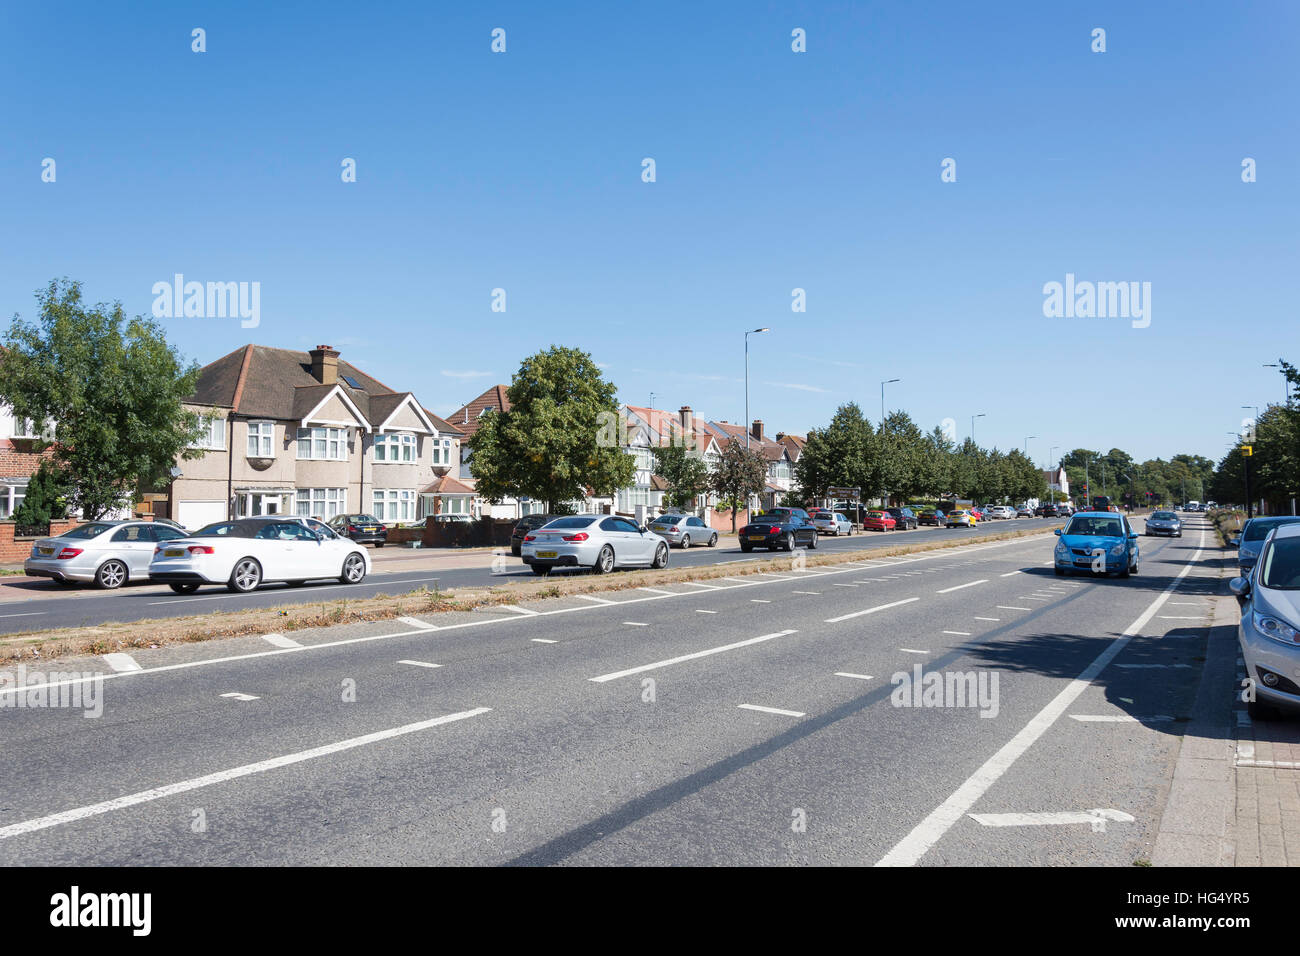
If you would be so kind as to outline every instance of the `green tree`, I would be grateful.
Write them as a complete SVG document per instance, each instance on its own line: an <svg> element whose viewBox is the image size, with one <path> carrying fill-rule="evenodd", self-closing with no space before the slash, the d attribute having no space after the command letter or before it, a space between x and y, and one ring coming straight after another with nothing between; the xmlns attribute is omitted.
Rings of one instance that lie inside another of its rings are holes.
<svg viewBox="0 0 1300 956"><path fill-rule="evenodd" d="M711 489L719 495L721 505L731 510L732 532L736 531L737 511L746 504L751 496L761 493L766 485L767 468L766 461L761 453L747 449L733 435L723 448L710 477Z"/></svg>
<svg viewBox="0 0 1300 956"><path fill-rule="evenodd" d="M619 420L615 386L605 379L589 354L579 349L554 346L524 359L507 392L511 409L488 413L469 442L470 461L479 494L490 501L526 496L546 502L548 513L566 502L585 497L610 495L632 483L636 460L623 450L625 439Z"/></svg>
<svg viewBox="0 0 1300 956"><path fill-rule="evenodd" d="M127 320L120 304L85 306L79 282L56 280L38 294L39 318L31 324L15 316L6 336L0 368L0 394L17 416L52 425L53 460L68 484L67 505L91 521L132 501L136 488L166 486L177 458L194 458L200 453L189 448L198 434L198 416L181 404L194 390L199 366L183 366L179 353L167 343L161 327L143 316Z"/></svg>
<svg viewBox="0 0 1300 956"><path fill-rule="evenodd" d="M864 500L874 493L878 479L876 464L876 438L873 428L856 403L848 403L839 407L827 428L810 430L807 441L794 469L794 481L801 500L827 498L829 487L859 487Z"/></svg>
<svg viewBox="0 0 1300 956"><path fill-rule="evenodd" d="M67 514L67 501L70 489L69 483L56 464L47 458L41 462L28 484L23 501L14 512L13 519L17 525L36 526L47 525L51 520L65 518Z"/></svg>
<svg viewBox="0 0 1300 956"><path fill-rule="evenodd" d="M669 508L688 510L694 508L698 496L708 491L710 487L709 470L703 459L690 453L680 441L671 441L667 445L651 448L655 461L655 471L668 485L664 498L665 503Z"/></svg>
<svg viewBox="0 0 1300 956"><path fill-rule="evenodd" d="M879 489L889 493L896 504L906 504L926 489L922 463L926 452L925 436L905 411L892 411L884 420L878 435Z"/></svg>

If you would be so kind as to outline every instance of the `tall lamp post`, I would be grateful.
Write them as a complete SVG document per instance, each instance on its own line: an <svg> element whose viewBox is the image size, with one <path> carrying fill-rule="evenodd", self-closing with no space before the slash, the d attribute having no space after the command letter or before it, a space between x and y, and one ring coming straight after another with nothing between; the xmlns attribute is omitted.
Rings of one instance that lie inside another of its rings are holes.
<svg viewBox="0 0 1300 956"><path fill-rule="evenodd" d="M978 413L980 414L973 415L971 419L971 438L972 444L975 444L975 420L980 417L986 417L986 413Z"/></svg>
<svg viewBox="0 0 1300 956"><path fill-rule="evenodd" d="M1287 405L1289 406L1291 399L1289 388L1289 379L1285 377L1285 370L1282 369L1279 363L1265 363L1263 367L1278 369L1280 373L1284 375L1285 400Z"/></svg>
<svg viewBox="0 0 1300 956"><path fill-rule="evenodd" d="M1249 405L1242 405L1242 409L1254 410L1254 417L1252 420L1252 433L1248 437L1252 442L1254 439L1254 429L1257 428L1259 417L1259 406Z"/></svg>
<svg viewBox="0 0 1300 956"><path fill-rule="evenodd" d="M1027 443L1029 440L1038 438L1038 436L1027 436L1024 441L1024 454L1027 459Z"/></svg>
<svg viewBox="0 0 1300 956"><path fill-rule="evenodd" d="M769 331L769 327L764 327L753 330L747 331L744 338L745 344L745 416L744 425L746 432L746 448L748 451L749 445L750 430L749 407L748 364L748 336L751 334L764 333Z"/></svg>
<svg viewBox="0 0 1300 956"><path fill-rule="evenodd" d="M900 382L902 379L894 378L896 379L886 380L881 382L881 411L882 409L881 422L883 428L884 418L885 420L885 385Z"/></svg>

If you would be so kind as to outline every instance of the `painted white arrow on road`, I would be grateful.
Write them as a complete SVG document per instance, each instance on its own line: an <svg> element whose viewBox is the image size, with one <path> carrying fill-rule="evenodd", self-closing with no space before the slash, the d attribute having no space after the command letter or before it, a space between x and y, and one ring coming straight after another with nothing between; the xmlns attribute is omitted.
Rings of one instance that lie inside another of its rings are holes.
<svg viewBox="0 0 1300 956"><path fill-rule="evenodd" d="M1012 813L990 814L967 814L975 821L985 826L1031 826L1054 825L1090 824L1102 821L1130 823L1135 821L1134 817L1124 812L1112 809L1094 809L1083 811Z"/></svg>

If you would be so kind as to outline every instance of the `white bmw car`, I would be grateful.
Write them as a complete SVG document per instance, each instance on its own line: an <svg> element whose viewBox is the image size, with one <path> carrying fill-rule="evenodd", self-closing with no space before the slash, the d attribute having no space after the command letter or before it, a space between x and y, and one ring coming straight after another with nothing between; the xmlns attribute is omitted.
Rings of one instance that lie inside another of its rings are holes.
<svg viewBox="0 0 1300 956"><path fill-rule="evenodd" d="M173 539L157 546L149 566L149 580L169 584L173 592L192 593L205 584L224 584L236 592L251 592L265 582L286 582L296 586L314 579L336 578L347 585L362 582L372 567L366 549L315 521L310 525L294 516L272 516L221 521L209 525L187 537Z"/></svg>

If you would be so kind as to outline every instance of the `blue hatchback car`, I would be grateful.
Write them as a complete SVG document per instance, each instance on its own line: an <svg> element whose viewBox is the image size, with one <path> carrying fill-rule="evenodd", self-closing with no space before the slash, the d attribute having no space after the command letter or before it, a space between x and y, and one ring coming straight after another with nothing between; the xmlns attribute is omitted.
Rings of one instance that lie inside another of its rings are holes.
<svg viewBox="0 0 1300 956"><path fill-rule="evenodd" d="M1113 512L1077 512L1064 529L1057 529L1056 534L1061 537L1055 548L1054 562L1056 575L1063 575L1076 570L1108 575L1114 573L1125 579L1138 571L1139 557L1139 538L1124 515Z"/></svg>

